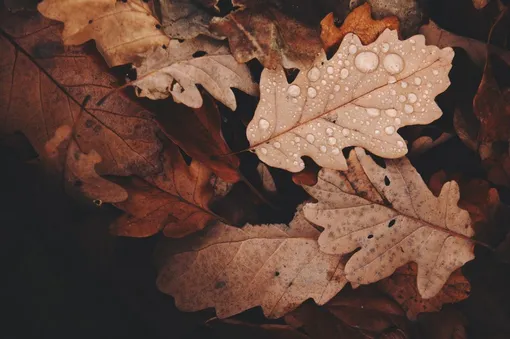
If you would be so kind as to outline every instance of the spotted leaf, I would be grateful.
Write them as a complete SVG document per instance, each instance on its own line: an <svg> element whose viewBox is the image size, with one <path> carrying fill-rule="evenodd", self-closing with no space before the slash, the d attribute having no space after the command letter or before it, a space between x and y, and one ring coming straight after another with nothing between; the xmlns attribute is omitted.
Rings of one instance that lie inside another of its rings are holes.
<svg viewBox="0 0 510 339"><path fill-rule="evenodd" d="M265 69L262 74L260 85L261 98L253 119L247 128L247 136L253 149L262 161L271 166L282 168L292 172L298 172L305 168L301 156L310 156L322 167L340 170L346 170L346 162L341 150L349 146L361 146L375 154L387 158L403 157L407 152L406 143L397 133L398 129L407 125L431 123L443 114L434 100L435 96L444 91L449 85L448 73L451 67L453 52L451 48L440 49L434 46L426 46L424 36L418 35L404 41L398 40L396 31L385 30L374 43L363 46L356 35L347 34L335 55L329 61L323 51L316 59L312 68L301 71L290 85L282 68L274 70Z"/></svg>
<svg viewBox="0 0 510 339"><path fill-rule="evenodd" d="M373 283L391 275L397 268L409 262L416 262L418 267L417 280L418 291L423 298L430 298L436 295L448 279L451 273L474 258L473 243L470 238L474 234L468 212L459 208L457 204L459 200L459 188L455 181L451 181L444 184L439 197L434 196L407 159L387 160L385 169L379 166L361 148L357 148L349 156L349 171L342 172L325 169L321 170L317 185L305 188L319 202L314 204L308 203L304 208L305 217L311 222L325 228L318 241L322 251L331 254L346 254L361 248L348 261L345 268L346 277L349 281L361 284Z"/></svg>

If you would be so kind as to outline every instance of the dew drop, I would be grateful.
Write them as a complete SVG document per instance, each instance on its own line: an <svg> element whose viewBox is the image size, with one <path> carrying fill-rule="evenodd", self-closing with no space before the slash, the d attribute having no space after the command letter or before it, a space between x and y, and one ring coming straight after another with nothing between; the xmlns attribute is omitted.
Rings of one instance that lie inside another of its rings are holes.
<svg viewBox="0 0 510 339"><path fill-rule="evenodd" d="M350 45L348 49L349 53L351 54L355 54L357 51L357 47L354 45Z"/></svg>
<svg viewBox="0 0 510 339"><path fill-rule="evenodd" d="M349 73L349 71L348 70L344 68L344 69L341 70L340 75L341 79L344 79L348 77Z"/></svg>
<svg viewBox="0 0 510 339"><path fill-rule="evenodd" d="M309 133L306 137L306 139L309 143L313 143L315 140L315 139L314 135L310 134Z"/></svg>
<svg viewBox="0 0 510 339"><path fill-rule="evenodd" d="M379 130L375 130L374 132L377 136L378 134L379 136L380 132Z"/></svg>
<svg viewBox="0 0 510 339"><path fill-rule="evenodd" d="M405 102L406 101L406 97L403 95L399 95L399 101L401 102Z"/></svg>
<svg viewBox="0 0 510 339"><path fill-rule="evenodd" d="M338 84L334 86L334 91L337 92L340 90L340 84L339 86Z"/></svg>
<svg viewBox="0 0 510 339"><path fill-rule="evenodd" d="M422 81L423 80L419 77L416 77L414 80L415 85L421 85Z"/></svg>
<svg viewBox="0 0 510 339"><path fill-rule="evenodd" d="M394 109L387 109L386 111L385 109L385 114L389 116L390 117L395 117L397 115L397 111Z"/></svg>
<svg viewBox="0 0 510 339"><path fill-rule="evenodd" d="M317 96L317 92L315 88L311 87L309 87L307 91L308 96L311 98L315 98Z"/></svg>
<svg viewBox="0 0 510 339"><path fill-rule="evenodd" d="M273 144L276 149L279 149L281 146L280 142L276 142Z"/></svg>
<svg viewBox="0 0 510 339"><path fill-rule="evenodd" d="M391 84L395 83L397 80L394 76L389 76L388 79L388 83Z"/></svg>
<svg viewBox="0 0 510 339"><path fill-rule="evenodd" d="M397 140L397 144L401 149L404 145L404 143L403 142L399 140L398 142Z"/></svg>
<svg viewBox="0 0 510 339"><path fill-rule="evenodd" d="M350 134L350 130L346 128L345 127L342 131L342 133L344 136L348 136Z"/></svg>
<svg viewBox="0 0 510 339"><path fill-rule="evenodd" d="M380 115L380 110L376 108L367 108L366 111L368 115L372 117L376 117Z"/></svg>
<svg viewBox="0 0 510 339"><path fill-rule="evenodd" d="M365 51L358 54L355 59L354 63L356 68L362 72L365 73L373 72L377 68L379 64L379 60L378 56L374 53L369 51Z"/></svg>
<svg viewBox="0 0 510 339"><path fill-rule="evenodd" d="M433 74L437 76L439 73L439 71L435 69L431 72L433 72Z"/></svg>
<svg viewBox="0 0 510 339"><path fill-rule="evenodd" d="M388 43L384 42L386 43L382 43L381 48L381 49L384 53L388 52L390 47Z"/></svg>
<svg viewBox="0 0 510 339"><path fill-rule="evenodd" d="M321 74L320 70L316 67L314 67L310 69L307 75L309 80L313 82L318 80L319 79Z"/></svg>
<svg viewBox="0 0 510 339"><path fill-rule="evenodd" d="M335 147L333 149L332 147L332 152L334 155L338 155L340 152L339 148Z"/></svg>
<svg viewBox="0 0 510 339"><path fill-rule="evenodd" d="M269 127L269 123L268 121L264 119L260 119L259 122L259 127L262 129L267 129Z"/></svg>
<svg viewBox="0 0 510 339"><path fill-rule="evenodd" d="M413 113L414 109L412 105L406 104L404 107L405 114L406 113L408 114Z"/></svg>
<svg viewBox="0 0 510 339"><path fill-rule="evenodd" d="M332 94L330 94L329 97L330 100L333 100L334 99L334 95Z"/></svg>
<svg viewBox="0 0 510 339"><path fill-rule="evenodd" d="M403 72L402 71L404 67L404 62L402 58L399 55L391 53L391 54L386 55L383 61L383 65L387 72L391 74L397 74L401 72Z"/></svg>
<svg viewBox="0 0 510 339"><path fill-rule="evenodd" d="M296 136L294 139L295 142L298 143L299 143L301 139L300 138Z"/></svg>
<svg viewBox="0 0 510 339"><path fill-rule="evenodd" d="M322 85L326 85L327 84L326 80L321 80L321 83Z"/></svg>
<svg viewBox="0 0 510 339"><path fill-rule="evenodd" d="M333 135L333 129L329 128L326 129L326 134L330 136Z"/></svg>
<svg viewBox="0 0 510 339"><path fill-rule="evenodd" d="M334 68L332 66L328 66L326 70L328 74L333 74L334 72Z"/></svg>
<svg viewBox="0 0 510 339"><path fill-rule="evenodd" d="M332 137L329 137L328 140L328 144L331 145L335 145L337 141L336 138Z"/></svg>
<svg viewBox="0 0 510 339"><path fill-rule="evenodd" d="M296 97L300 95L301 91L300 87L296 85L290 85L287 91L288 95L290 95L292 97Z"/></svg>
<svg viewBox="0 0 510 339"><path fill-rule="evenodd" d="M320 147L320 151L323 153L325 153L327 150L326 146L322 145Z"/></svg>
<svg viewBox="0 0 510 339"><path fill-rule="evenodd" d="M263 147L261 149L262 154L264 154L264 155L268 153L267 149Z"/></svg>
<svg viewBox="0 0 510 339"><path fill-rule="evenodd" d="M395 127L393 126L387 126L385 129L385 133L389 135L392 135L395 131Z"/></svg>
<svg viewBox="0 0 510 339"><path fill-rule="evenodd" d="M401 123L401 119L397 118L395 118L395 124L399 125Z"/></svg>
<svg viewBox="0 0 510 339"><path fill-rule="evenodd" d="M404 81L402 82L401 83L401 87L403 88L407 88L408 87L408 83Z"/></svg>
<svg viewBox="0 0 510 339"><path fill-rule="evenodd" d="M417 97L416 94L412 93L409 93L407 97L408 101L411 103L415 103L417 101Z"/></svg>

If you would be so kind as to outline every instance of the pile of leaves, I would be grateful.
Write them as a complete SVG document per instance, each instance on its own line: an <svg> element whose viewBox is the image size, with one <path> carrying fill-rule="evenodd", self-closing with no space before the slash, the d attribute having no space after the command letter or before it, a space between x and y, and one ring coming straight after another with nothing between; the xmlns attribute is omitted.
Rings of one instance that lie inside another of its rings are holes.
<svg viewBox="0 0 510 339"><path fill-rule="evenodd" d="M206 337L308 338L502 338L510 336L507 287L510 257L509 196L510 180L510 10L504 1L428 1L425 7L414 1L160 0L76 0L3 1L1 17L1 142L59 186L80 206L96 206L89 213L119 211L107 227L112 236L154 239L154 259L143 264L157 266L157 286L181 312L201 312L200 331ZM25 156L29 144L35 155Z"/></svg>

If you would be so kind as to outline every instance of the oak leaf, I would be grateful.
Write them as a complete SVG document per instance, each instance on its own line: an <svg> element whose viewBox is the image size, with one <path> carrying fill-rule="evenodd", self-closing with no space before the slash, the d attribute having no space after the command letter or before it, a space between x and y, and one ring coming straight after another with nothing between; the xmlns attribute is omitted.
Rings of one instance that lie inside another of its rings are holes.
<svg viewBox="0 0 510 339"><path fill-rule="evenodd" d="M256 58L267 68L275 68L281 65L286 68L305 68L310 66L321 47L318 30L307 26L286 15L269 4L245 8L241 3L241 8L222 18L215 17L211 22L211 30L228 38L231 51L238 62L244 63Z"/></svg>
<svg viewBox="0 0 510 339"><path fill-rule="evenodd" d="M110 67L130 63L138 63L140 54L167 44L169 39L161 30L161 26L153 15L146 1L138 0L121 1L115 0L87 0L83 1L65 0L45 0L37 6L39 11L46 17L63 22L65 26L62 36L65 45L79 45L94 39L98 48Z"/></svg>
<svg viewBox="0 0 510 339"><path fill-rule="evenodd" d="M339 256L322 253L317 244L318 231L303 218L302 214L298 212L290 225L247 225L242 228L237 228L220 223L210 229L201 237L192 237L187 244L182 239L179 243L169 242L162 247L170 253L159 254L162 263L157 282L159 289L175 298L176 306L183 311L194 311L214 306L218 318L225 318L256 306L261 306L265 315L270 318L278 318L295 308L308 298L312 298L319 304L323 304L331 298L345 285L346 281L343 276L343 267Z"/></svg>
<svg viewBox="0 0 510 339"><path fill-rule="evenodd" d="M449 86L448 73L454 53L451 48L439 49L434 46L425 46L424 36L415 36L405 41L398 40L396 31L385 30L375 42L364 47L356 35L348 34L344 39L336 54L329 61L323 52L319 55L310 69L302 70L291 84L287 82L283 69L272 70L266 69L262 72L260 84L261 98L253 119L247 129L247 136L252 148L261 160L270 166L282 168L292 172L298 172L305 168L301 156L310 156L319 166L341 170L346 170L346 163L341 149L350 146L361 146L382 157L399 158L408 152L404 141L396 131L403 126L429 123L440 117L442 113L433 98Z"/></svg>
<svg viewBox="0 0 510 339"><path fill-rule="evenodd" d="M91 155L91 151L97 153L96 160L101 158L101 162L95 164L94 168L98 175L131 175L146 176L160 171L159 154L162 146L156 135L158 128L151 113L136 104L122 93L113 96L107 104L99 107L88 104L92 101L98 100L112 89L111 85L116 79L106 72L107 68L101 64L102 60L89 54L83 47L65 47L61 45L59 27L38 15L27 18L21 15L2 16L2 28L5 32L0 39L1 56L4 61L1 72L12 80L0 89L0 107L3 113L0 132L6 134L21 132L26 136L39 156L40 162L50 171L62 174L70 164L66 162L74 158L65 156L67 149L63 142L71 139L75 141L81 153ZM84 192L93 192L80 180L69 182L69 188L77 189ZM105 185L101 196L110 196ZM93 200L99 197L88 196ZM61 134L65 128L68 132Z"/></svg>
<svg viewBox="0 0 510 339"><path fill-rule="evenodd" d="M220 218L207 207L213 195L210 179L211 172L198 162L194 161L188 167L176 145L166 144L163 156L163 171L159 174L142 179L130 178L118 182L129 194L128 199L114 205L127 212L111 225L110 229L113 234L121 236L140 237L147 237L157 233L162 230L167 237L182 237L199 230Z"/></svg>
<svg viewBox="0 0 510 339"><path fill-rule="evenodd" d="M377 283L378 288L393 297L402 307L406 312L408 318L414 321L421 312L435 312L440 310L444 304L459 302L465 299L469 296L471 288L468 280L463 276L461 271L457 270L453 272L439 293L432 298L426 299L422 298L415 287L415 282L417 273L417 269L416 265L411 263L399 268L389 277Z"/></svg>
<svg viewBox="0 0 510 339"><path fill-rule="evenodd" d="M166 48L158 48L147 53L143 62L136 68L138 79L133 83L137 90L137 95L154 99L163 99L171 95L176 102L195 108L201 107L203 103L202 97L196 85L201 85L214 97L232 110L236 110L236 100L231 88L235 87L251 95L258 95L258 88L251 78L247 65L237 63L230 53L227 47L221 43L204 37L194 39L181 42L177 40L171 40Z"/></svg>
<svg viewBox="0 0 510 339"><path fill-rule="evenodd" d="M328 14L321 22L321 39L325 50L329 50L333 47L338 46L343 39L349 32L357 35L361 42L365 45L369 44L375 41L380 34L386 29L395 30L399 31L399 19L395 16L389 16L379 20L372 20L370 4L366 3L356 8L347 16L342 25L338 27L335 25L333 13Z"/></svg>
<svg viewBox="0 0 510 339"><path fill-rule="evenodd" d="M438 198L431 193L419 175L406 158L385 161L385 168L378 166L375 161L360 148L355 148L349 156L350 168L346 173L325 169L320 172L318 184L304 189L320 202L313 204L306 204L304 208L305 217L311 222L325 228L318 241L322 252L333 254L346 254L360 248L348 261L345 268L346 279L357 284L369 284L390 276L397 268L412 261L418 264L417 284L418 290L422 298L432 298L440 291L450 274L468 261L474 259L471 222L468 212L460 209L457 205L459 198L459 187L454 181L445 183Z"/></svg>

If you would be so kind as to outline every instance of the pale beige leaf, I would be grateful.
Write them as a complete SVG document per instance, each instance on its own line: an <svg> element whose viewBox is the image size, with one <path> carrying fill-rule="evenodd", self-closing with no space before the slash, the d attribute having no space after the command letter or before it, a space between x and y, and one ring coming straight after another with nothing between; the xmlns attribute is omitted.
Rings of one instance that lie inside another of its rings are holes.
<svg viewBox="0 0 510 339"><path fill-rule="evenodd" d="M65 45L80 45L92 39L96 41L96 45L110 67L130 63L137 63L139 59L139 54L167 44L169 39L161 30L161 26L152 13L147 3L142 0L119 1L115 0L45 0L38 5L38 9L44 16L64 23L63 40Z"/></svg>
<svg viewBox="0 0 510 339"><path fill-rule="evenodd" d="M76 142L72 140L68 147L66 158L66 165L65 178L68 183L74 186L76 182L80 182L80 189L83 194L91 199L112 203L124 201L128 198L128 192L118 185L99 176L95 169L95 165L101 162L102 158L95 150L91 150L88 154L83 153Z"/></svg>
<svg viewBox="0 0 510 339"><path fill-rule="evenodd" d="M230 53L227 47L220 42L203 37L182 42L171 40L167 49L159 48L148 54L141 66L137 68L138 80L133 83L137 88L137 95L154 99L162 99L172 95L175 101L194 108L201 108L203 100L196 85L201 85L212 95L232 110L236 109L236 100L231 88L237 88L251 95L258 95L258 89L252 79L247 65L237 63Z"/></svg>
<svg viewBox="0 0 510 339"><path fill-rule="evenodd" d="M399 40L395 31L385 30L374 43L363 46L357 36L352 34L346 35L336 54L328 61L324 53L318 56L312 68L300 72L295 80L289 85L282 69L263 71L260 84L261 98L253 119L247 128L247 136L258 157L268 165L285 169L292 172L298 172L305 168L301 156L309 156L322 167L345 170L346 162L341 150L349 146L361 146L382 157L399 158L408 152L404 141L396 131L403 126L429 123L440 117L442 113L434 100L435 96L444 91L449 85L448 73L451 67L453 52L451 48L439 49L434 46L426 46L424 37L419 35L404 41Z"/></svg>
<svg viewBox="0 0 510 339"><path fill-rule="evenodd" d="M294 309L307 299L312 298L321 306L339 292L346 283L340 256L327 254L320 251L317 242L319 232L303 218L302 213L298 212L290 225L248 225L242 228L238 228L222 224L209 228L203 237L192 237L187 244L186 239L175 242L168 241L163 247L169 254L161 254L163 263L158 275L157 284L161 291L175 297L176 306L183 311L194 311L214 307L219 318L225 318L254 307L261 306L265 315L271 318L277 318Z"/></svg>
<svg viewBox="0 0 510 339"><path fill-rule="evenodd" d="M348 261L345 268L345 273L348 280L359 284L369 284L389 276L399 267L409 262L416 262L418 266L417 283L418 291L423 298L431 298L438 293L452 272L474 258L473 243L469 238L474 234L468 212L460 209L457 205L459 198L459 187L453 180L444 184L439 197L435 197L406 158L386 161L386 167L382 168L359 147L350 152L349 162L359 169L355 175L324 169L320 172L318 184L305 189L320 202L313 204L307 204L304 208L305 217L311 222L325 228L319 239L320 249L326 253L342 255L360 249ZM364 189L368 183L375 189L371 191Z"/></svg>

